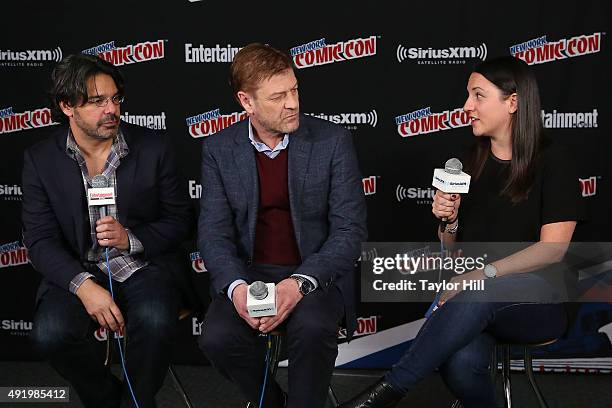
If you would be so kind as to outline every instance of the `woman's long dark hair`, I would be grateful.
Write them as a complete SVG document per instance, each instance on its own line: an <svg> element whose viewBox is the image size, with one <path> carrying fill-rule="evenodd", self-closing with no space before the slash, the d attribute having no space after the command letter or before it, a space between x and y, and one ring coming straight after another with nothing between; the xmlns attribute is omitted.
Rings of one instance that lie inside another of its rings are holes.
<svg viewBox="0 0 612 408"><path fill-rule="evenodd" d="M512 157L507 181L501 193L510 198L513 203L517 203L527 198L534 180L535 170L543 136L539 91L535 76L526 63L516 58L507 56L485 61L476 66L473 72L481 74L498 88L506 98L515 93L517 94L517 109L511 118ZM490 138L484 136L478 140L466 165L466 169L471 172L472 178L477 179L481 174L485 163L490 153Z"/></svg>

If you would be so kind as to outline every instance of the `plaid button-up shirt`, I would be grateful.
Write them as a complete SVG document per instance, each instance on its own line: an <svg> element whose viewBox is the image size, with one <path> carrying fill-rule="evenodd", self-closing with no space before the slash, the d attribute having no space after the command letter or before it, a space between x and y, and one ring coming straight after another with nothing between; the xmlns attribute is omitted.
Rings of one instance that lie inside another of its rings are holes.
<svg viewBox="0 0 612 408"><path fill-rule="evenodd" d="M88 206L92 247L87 252L87 260L96 264L105 273L110 269L113 280L122 282L129 278L133 273L147 265L140 254L144 253L144 248L142 244L134 234L127 230L130 247L128 251L120 250L113 247L109 248L108 254L109 262L106 261L105 247L100 246L96 237L96 222L100 217L100 206ZM109 187L113 187L117 198L116 175L116 170L120 164L120 159L124 157L129 153L129 149L120 130L112 145L102 173L109 181ZM66 151L67 155L77 162L81 170L85 192L91 185L91 177L88 172L86 162L70 130L67 137ZM82 272L73 278L69 286L70 292L75 293L85 280L94 277L90 272ZM117 219L117 205L107 205L107 214Z"/></svg>

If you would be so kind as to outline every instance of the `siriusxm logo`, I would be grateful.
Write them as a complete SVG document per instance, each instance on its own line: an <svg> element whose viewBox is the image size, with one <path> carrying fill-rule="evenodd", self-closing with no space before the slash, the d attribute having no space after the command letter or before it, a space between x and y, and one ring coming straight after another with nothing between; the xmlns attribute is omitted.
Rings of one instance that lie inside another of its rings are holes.
<svg viewBox="0 0 612 408"><path fill-rule="evenodd" d="M24 62L28 61L39 62L61 62L63 55L61 48L59 47L51 50L29 50L19 51L5 50L7 51L0 50L0 61L15 62Z"/></svg>
<svg viewBox="0 0 612 408"><path fill-rule="evenodd" d="M8 201L21 201L22 194L22 190L20 186L15 184L13 185L8 185L0 184L0 196L3 200Z"/></svg>
<svg viewBox="0 0 612 408"><path fill-rule="evenodd" d="M376 109L371 111L362 113L341 113L335 114L315 113L311 113L308 115L332 122L333 123L341 125L368 125L374 127L376 127L378 120Z"/></svg>
<svg viewBox="0 0 612 408"><path fill-rule="evenodd" d="M485 43L476 46L450 47L437 49L431 48L417 48L415 47L407 48L400 44L397 48L396 55L398 62L401 63L408 59L422 63L426 60L441 60L436 63L443 64L447 62L452 63L464 63L468 59L479 59L484 61L487 56L487 47Z"/></svg>
<svg viewBox="0 0 612 408"><path fill-rule="evenodd" d="M31 331L33 326L33 322L21 320L5 319L0 321L0 328L4 331L8 331L10 335L17 336L27 336L30 330Z"/></svg>
<svg viewBox="0 0 612 408"><path fill-rule="evenodd" d="M398 202L416 199L418 204L431 204L436 191L435 189L429 187L424 189L417 187L412 187L406 188L399 184L396 188L396 198Z"/></svg>

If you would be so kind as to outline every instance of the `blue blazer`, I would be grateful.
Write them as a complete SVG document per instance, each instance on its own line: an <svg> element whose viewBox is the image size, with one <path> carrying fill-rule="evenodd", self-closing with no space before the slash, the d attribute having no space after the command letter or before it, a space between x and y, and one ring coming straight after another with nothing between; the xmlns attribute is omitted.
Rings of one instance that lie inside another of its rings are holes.
<svg viewBox="0 0 612 408"><path fill-rule="evenodd" d="M322 290L328 290L333 284L339 288L344 298L348 333L352 333L355 325L354 318L355 299L354 281L356 273L355 264L361 253L361 242L366 240L366 209L361 176L350 132L339 125L301 114L299 130L289 136L288 157L289 198L293 225L302 263L295 272L312 276L317 279ZM256 165L255 150L248 137L248 120L244 120L204 140L202 150L202 193L198 226L198 245L210 275L212 288L216 294L223 294L229 285L238 278L250 282L247 270L252 260L259 200L258 177Z"/></svg>
<svg viewBox="0 0 612 408"><path fill-rule="evenodd" d="M26 150L24 154L22 217L24 242L29 252L29 257L34 267L42 274L46 281L68 290L70 281L79 273L85 271L82 263L86 261L86 255L91 244L88 210L81 172L77 163L66 154L67 126L60 126L51 136ZM144 246L144 258L153 262L160 262L187 238L191 229L192 213L185 189L180 188L181 184L177 175L176 162L169 140L158 132L122 122L120 126L130 152L122 159L117 171L117 204L120 224L131 230Z"/></svg>

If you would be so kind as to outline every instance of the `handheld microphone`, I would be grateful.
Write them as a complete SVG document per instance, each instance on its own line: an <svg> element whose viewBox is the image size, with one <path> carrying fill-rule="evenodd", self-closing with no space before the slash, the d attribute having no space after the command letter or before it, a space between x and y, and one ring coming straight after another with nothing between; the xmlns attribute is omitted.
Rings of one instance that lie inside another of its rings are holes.
<svg viewBox="0 0 612 408"><path fill-rule="evenodd" d="M471 176L462 171L463 167L461 161L456 158L452 158L447 160L443 169L435 169L433 175L432 186L446 193L456 193L460 194L464 193L468 193L470 184ZM441 231L444 232L447 224L447 219L445 216L440 222Z"/></svg>
<svg viewBox="0 0 612 408"><path fill-rule="evenodd" d="M98 174L91 179L91 186L93 187L88 189L88 206L101 206L100 211L100 218L107 216L107 205L115 204L114 188L109 186L108 178L102 174Z"/></svg>
<svg viewBox="0 0 612 408"><path fill-rule="evenodd" d="M247 295L247 309L249 316L253 317L274 316L277 312L276 308L275 287L275 283L265 283L261 281L256 281L248 286Z"/></svg>

